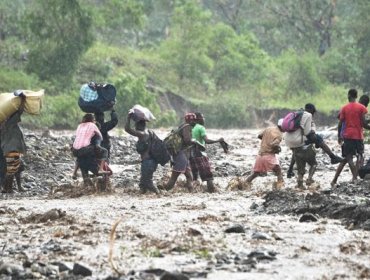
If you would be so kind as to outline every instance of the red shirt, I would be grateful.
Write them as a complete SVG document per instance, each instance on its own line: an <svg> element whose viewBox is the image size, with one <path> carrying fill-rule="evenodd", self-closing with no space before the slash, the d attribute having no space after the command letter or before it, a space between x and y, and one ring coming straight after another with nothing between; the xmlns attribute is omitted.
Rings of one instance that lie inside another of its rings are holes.
<svg viewBox="0 0 370 280"><path fill-rule="evenodd" d="M340 121L345 122L345 126L343 134L344 139L362 140L364 139L362 123L362 118L367 112L367 108L363 105L359 103L355 102L350 102L341 109L340 114Z"/></svg>

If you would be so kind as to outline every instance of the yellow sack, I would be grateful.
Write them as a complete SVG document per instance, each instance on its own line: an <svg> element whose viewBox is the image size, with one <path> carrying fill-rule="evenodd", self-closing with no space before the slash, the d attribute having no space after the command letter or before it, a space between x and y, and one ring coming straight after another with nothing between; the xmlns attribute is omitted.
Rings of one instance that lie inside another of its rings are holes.
<svg viewBox="0 0 370 280"><path fill-rule="evenodd" d="M36 92L28 90L24 90L22 91L26 97L25 102L25 106L24 111L29 114L36 115L40 114L41 109L42 109L44 93L44 90L41 90Z"/></svg>
<svg viewBox="0 0 370 280"><path fill-rule="evenodd" d="M2 93L0 96L0 124L8 118L19 109L21 103L21 99L19 96L15 96L14 93ZM22 91L26 97L24 111L30 114L39 114L41 110L44 93L44 90L42 90L35 92L28 90L22 90Z"/></svg>

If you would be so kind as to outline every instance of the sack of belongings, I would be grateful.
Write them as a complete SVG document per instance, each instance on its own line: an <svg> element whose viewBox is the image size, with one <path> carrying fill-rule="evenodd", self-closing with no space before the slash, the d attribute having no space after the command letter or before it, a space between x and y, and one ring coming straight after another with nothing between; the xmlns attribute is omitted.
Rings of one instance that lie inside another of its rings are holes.
<svg viewBox="0 0 370 280"><path fill-rule="evenodd" d="M136 122L141 120L150 121L151 121L156 119L149 109L140 105L136 104L138 105L133 106L129 111L130 114L132 114L132 119Z"/></svg>
<svg viewBox="0 0 370 280"><path fill-rule="evenodd" d="M29 90L18 90L12 93L4 93L0 94L0 123L4 121L8 118L18 110L21 104L21 95L24 95L25 97L24 111L29 114L35 115L40 114L41 109L43 104L44 90L37 91L37 92Z"/></svg>
<svg viewBox="0 0 370 280"><path fill-rule="evenodd" d="M101 112L108 111L112 110L116 102L116 90L114 86L110 84L97 84L93 82L83 84L80 90L80 96L78 100L78 104L82 111L86 113L96 113Z"/></svg>

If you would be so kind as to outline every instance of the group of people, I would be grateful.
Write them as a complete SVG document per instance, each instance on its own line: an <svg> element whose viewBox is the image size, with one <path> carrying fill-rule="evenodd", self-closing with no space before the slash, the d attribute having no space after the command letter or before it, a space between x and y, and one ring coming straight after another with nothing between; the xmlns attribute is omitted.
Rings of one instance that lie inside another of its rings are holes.
<svg viewBox="0 0 370 280"><path fill-rule="evenodd" d="M205 144L221 143L227 153L227 145L223 138L215 140L208 138L204 124L205 119L202 113L198 112L196 113L187 113L184 119L184 123L179 126L175 133L179 136L179 148L175 150L169 149L168 151L170 155L172 170L170 178L164 185L164 189L168 191L173 189L179 176L184 173L186 180L185 186L189 192L193 192L193 181L199 178L207 183L207 191L211 193L217 191L213 181L213 176L209 159L205 151ZM142 193L149 191L159 194L160 190L153 184L153 175L157 168L158 164L151 154L151 144L156 136L154 132L146 128L146 120L140 120L136 121L133 129L131 123L135 119L133 113L128 113L125 126L126 132L138 138L136 149L141 157L141 176L139 186Z"/></svg>
<svg viewBox="0 0 370 280"><path fill-rule="evenodd" d="M311 103L306 104L299 121L299 128L293 131L284 131L283 127L283 119L279 119L278 123L275 127L270 127L261 132L258 136L262 141L255 163L252 174L246 179L247 186L257 177L265 174L269 171L273 171L277 177L276 187L283 187L284 181L280 164L277 155L281 150L280 146L283 139L285 139L285 144L292 150L293 156L286 176L289 178L294 176L293 168L296 163L297 171L297 187L303 189L304 187L304 176L306 172L306 165L309 166L307 178L305 182L308 187L314 182L313 177L317 167L316 154L315 148L321 148L330 158L332 164L339 164L330 186L335 187L338 179L345 165L348 163L352 176L351 183L357 183L359 171L364 162L364 129L370 129L366 115L369 102L369 96L365 95L361 96L358 103L357 100L358 94L356 89L350 89L348 92L348 103L340 109L338 117L339 121L338 128L338 142L341 146L342 153L342 157L335 155L325 142L322 136L316 133L316 128L313 117L316 112L316 107ZM356 164L352 159L356 157Z"/></svg>
<svg viewBox="0 0 370 280"><path fill-rule="evenodd" d="M292 151L292 158L288 171L288 178L294 176L293 168L296 164L297 174L297 188L304 188L304 176L306 172L306 165L310 166L305 184L309 186L314 182L313 178L317 165L315 148L321 148L330 158L332 164L339 164L331 184L334 188L344 167L348 162L352 175L352 183L357 181L359 170L364 161L364 136L363 129L370 129L368 122L365 117L369 100L369 96L363 95L357 103L357 90L351 88L348 93L348 104L342 107L339 114L338 141L342 149L342 157L335 155L325 142L322 136L316 133L316 128L313 118L316 112L316 107L308 102L302 110L299 122L299 129L292 131L283 131L283 119L279 120L276 126L267 128L257 136L261 140L261 144L252 173L244 180L250 185L254 179L272 170L277 176L276 186L281 188L284 184L283 173L277 155L281 150L281 143L284 138L285 143ZM216 192L210 161L206 153L206 144L220 143L226 153L229 147L222 137L214 141L208 137L204 126L205 120L203 113L186 113L183 123L174 131L178 138L178 147L174 149L167 149L171 167L171 176L162 188L168 191L173 189L179 176L184 173L186 179L185 186L189 192L193 191L193 183L199 178L206 183L208 193ZM112 108L109 121L105 121L104 112L88 113L83 116L82 122L78 126L72 148L76 161L73 178L77 178L77 170L81 170L84 181L88 182L88 175L89 171L96 175L112 173L109 166L111 143L109 133L118 123L117 113ZM26 152L26 147L23 134L18 124L24 107L24 96L19 110L2 123L0 129L0 183L2 187L2 192L8 193L13 192L13 182L16 181L19 191L23 191L20 174L24 167L20 156ZM153 143L159 139L155 132L147 128L147 120L136 118L133 112L129 112L126 119L125 128L126 132L133 136L137 137L136 149L141 158L141 175L139 185L141 193L151 192L160 193L159 189L153 182L153 175L159 163L153 154ZM355 156L356 162L352 161Z"/></svg>

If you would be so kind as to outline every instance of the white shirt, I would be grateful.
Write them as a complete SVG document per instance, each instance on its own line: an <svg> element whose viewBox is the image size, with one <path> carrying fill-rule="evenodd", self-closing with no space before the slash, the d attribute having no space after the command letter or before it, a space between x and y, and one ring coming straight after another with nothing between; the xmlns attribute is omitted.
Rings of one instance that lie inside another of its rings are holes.
<svg viewBox="0 0 370 280"><path fill-rule="evenodd" d="M296 148L304 146L305 142L307 139L305 135L309 134L315 127L316 126L313 126L312 114L308 112L304 111L304 112L302 116L300 124L300 128L293 132L288 132L284 133L284 137L286 145L290 148Z"/></svg>

